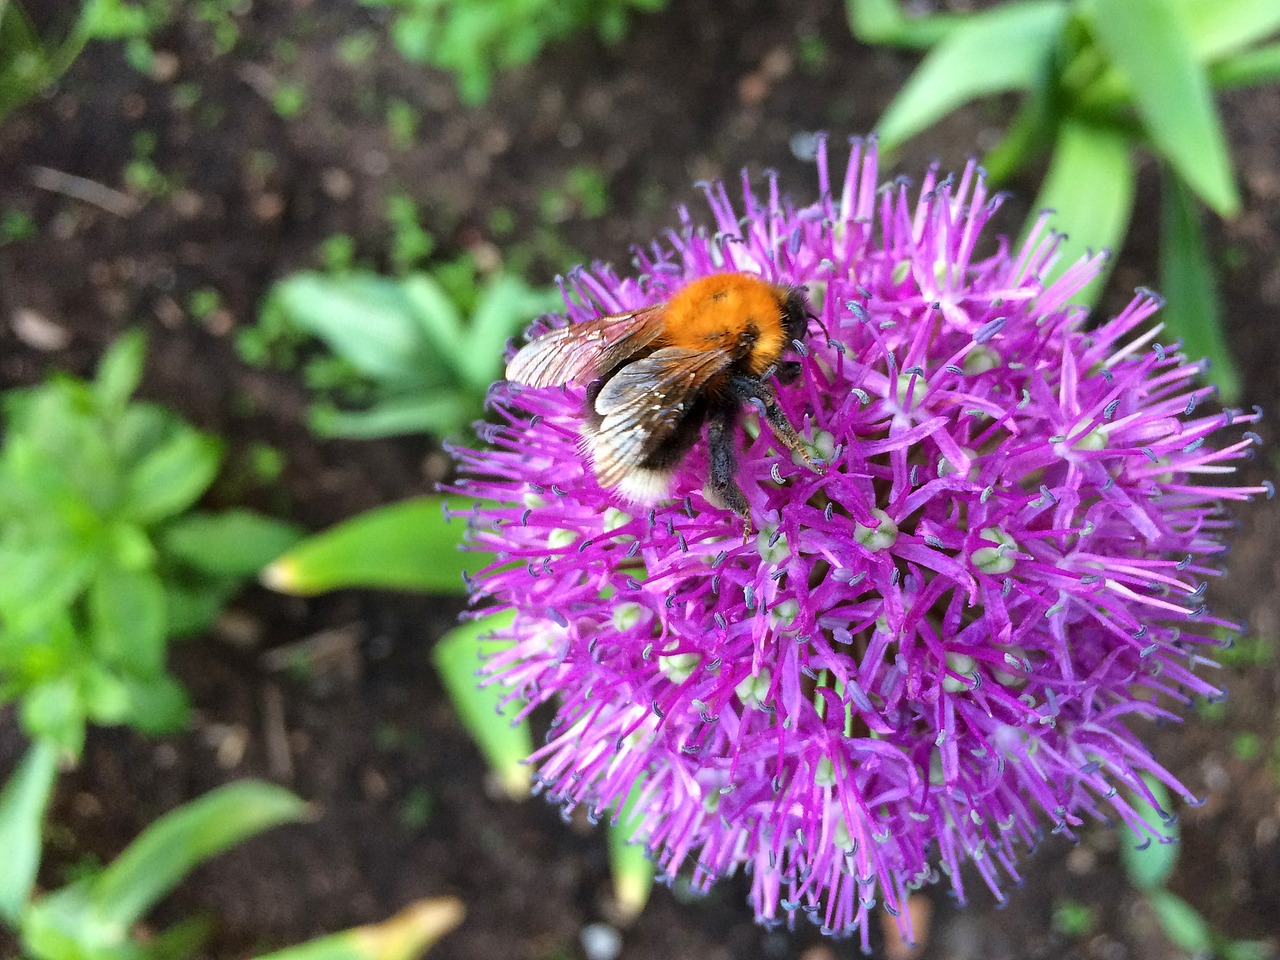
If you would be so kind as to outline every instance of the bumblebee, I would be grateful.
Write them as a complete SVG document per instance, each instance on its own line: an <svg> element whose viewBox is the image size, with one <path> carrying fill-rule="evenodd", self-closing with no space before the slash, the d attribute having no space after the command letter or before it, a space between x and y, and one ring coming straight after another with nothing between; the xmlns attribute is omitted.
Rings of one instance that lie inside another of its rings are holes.
<svg viewBox="0 0 1280 960"><path fill-rule="evenodd" d="M577 385L587 387L582 443L602 487L615 489L624 500L648 505L668 497L676 469L706 428L710 468L705 491L710 502L729 509L750 524L749 505L738 483L734 431L744 403L757 404L778 441L816 471L823 468L778 405L773 382L790 383L800 374L800 363L783 359L785 351L804 340L811 315L802 289L771 284L756 276L740 273L719 273L692 281L665 302L560 328L539 336L520 349L506 367L506 380L534 387Z"/></svg>

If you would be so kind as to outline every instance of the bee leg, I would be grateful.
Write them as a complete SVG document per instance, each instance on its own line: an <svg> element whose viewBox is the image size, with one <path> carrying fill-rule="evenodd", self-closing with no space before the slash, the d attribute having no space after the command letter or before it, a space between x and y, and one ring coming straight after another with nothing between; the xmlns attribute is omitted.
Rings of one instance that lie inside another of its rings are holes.
<svg viewBox="0 0 1280 960"><path fill-rule="evenodd" d="M769 384L758 378L738 374L730 380L730 386L735 396L741 401L755 404L759 407L777 439L790 451L798 455L810 469L816 472L822 472L826 465L823 461L814 458L810 452L809 445L799 434L778 405L775 393Z"/></svg>
<svg viewBox="0 0 1280 960"><path fill-rule="evenodd" d="M745 521L744 541L750 534L752 527L748 502L736 480L737 465L734 447L734 427L737 416L737 407L728 405L712 411L708 425L709 472L706 494L712 503L728 508Z"/></svg>
<svg viewBox="0 0 1280 960"><path fill-rule="evenodd" d="M797 361L784 361L779 363L773 377L781 383L785 385L792 384L799 378L802 369L801 364Z"/></svg>

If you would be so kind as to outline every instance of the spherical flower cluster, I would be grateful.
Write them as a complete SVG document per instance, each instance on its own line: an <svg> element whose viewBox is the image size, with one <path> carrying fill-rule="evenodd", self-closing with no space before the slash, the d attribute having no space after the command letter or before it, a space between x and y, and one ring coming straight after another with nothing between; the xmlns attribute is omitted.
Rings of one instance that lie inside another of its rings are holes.
<svg viewBox="0 0 1280 960"><path fill-rule="evenodd" d="M489 450L461 450L462 489L486 502L472 517L474 542L498 558L476 581L474 594L516 614L485 671L531 705L555 704L553 729L533 759L550 798L603 816L637 790L640 834L668 879L684 868L698 890L742 867L751 874L753 910L766 924L806 915L830 933L867 935L867 914L878 903L897 915L909 891L945 874L963 901L965 861L996 894L1016 874L1016 856L1047 830L1070 833L1086 817L1114 816L1159 839L1129 804L1134 795L1152 799L1142 774L1191 794L1145 750L1137 732L1216 688L1195 674L1231 627L1206 611L1203 594L1228 525L1220 504L1263 491L1206 484L1257 440L1249 433L1218 450L1205 441L1220 428L1252 422L1258 413L1198 411L1212 391L1196 383L1200 367L1158 342L1157 297L1141 291L1119 315L1091 331L1070 298L1097 273L1100 257L1076 264L1046 286L1058 243L1042 221L1019 250L982 232L998 203L972 163L957 180L928 173L916 194L905 181L879 186L874 151L857 141L841 182L830 183L824 145L817 155L818 202L799 208L781 197L774 178L760 199L745 181L741 207L718 182L706 188L713 223L704 229L683 209L680 229L637 255L638 278L621 278L605 265L577 272L564 282L568 323L660 302L698 276L735 270L806 288L815 316L796 383L777 388L784 411L828 467L819 473L798 462L750 407L741 430L739 479L755 525L748 541L741 518L703 498L708 465L704 441L682 463L670 501L636 509L601 487L581 450L582 390L495 387Z"/></svg>

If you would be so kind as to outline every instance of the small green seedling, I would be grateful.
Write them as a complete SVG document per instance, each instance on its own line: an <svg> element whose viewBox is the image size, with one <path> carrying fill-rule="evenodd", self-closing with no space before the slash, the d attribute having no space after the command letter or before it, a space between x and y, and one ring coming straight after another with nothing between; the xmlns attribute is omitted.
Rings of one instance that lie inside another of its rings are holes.
<svg viewBox="0 0 1280 960"><path fill-rule="evenodd" d="M59 374L37 387L7 391L2 398L6 430L0 452L0 603L0 702L19 702L22 724L33 737L48 737L73 754L79 753L86 722L128 724L148 732L170 731L185 721L185 694L165 669L166 640L205 630L248 576L299 538L295 528L241 509L212 514L191 509L214 480L223 456L222 444L159 406L130 400L143 372L144 341L130 333L107 351L92 383Z"/></svg>
<svg viewBox="0 0 1280 960"><path fill-rule="evenodd" d="M489 386L501 376L505 343L539 315L564 305L555 288L532 288L513 275L500 275L476 285L472 276L474 306L464 314L462 293L453 293L433 275L419 272L396 279L358 270L335 274L304 271L274 285L263 307L258 326L243 333L237 344L246 361L286 367L301 364L306 379L318 397L312 408L311 425L318 435L366 438L426 432L442 437L462 435L481 414ZM310 337L320 340L331 352L301 360Z"/></svg>

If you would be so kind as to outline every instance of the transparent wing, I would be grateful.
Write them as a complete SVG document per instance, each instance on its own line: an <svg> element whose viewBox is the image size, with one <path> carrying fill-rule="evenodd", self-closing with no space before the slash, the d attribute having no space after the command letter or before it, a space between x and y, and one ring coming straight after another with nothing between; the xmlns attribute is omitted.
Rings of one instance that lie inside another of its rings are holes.
<svg viewBox="0 0 1280 960"><path fill-rule="evenodd" d="M708 383L732 363L733 357L725 352L689 350L667 347L625 366L605 384L595 401L594 407L602 422L589 435L594 467L602 486L615 486L630 470L642 465L664 443L668 441Z"/></svg>
<svg viewBox="0 0 1280 960"><path fill-rule="evenodd" d="M587 383L652 344L662 333L662 314L666 304L658 304L637 311L611 315L549 331L522 347L507 365L505 378L511 382L540 387Z"/></svg>

